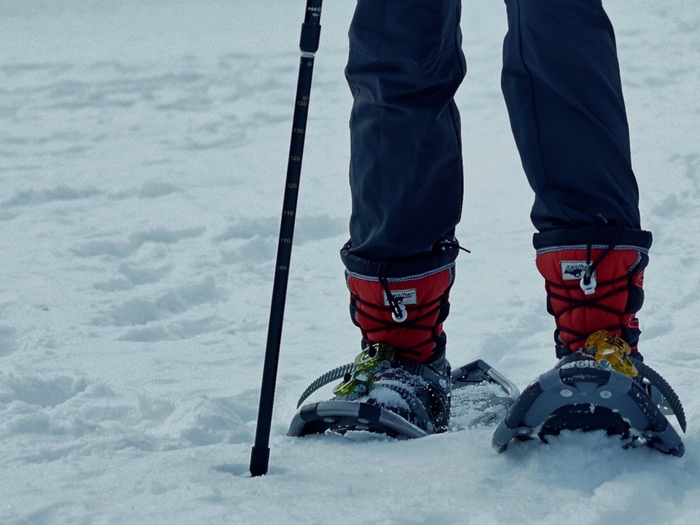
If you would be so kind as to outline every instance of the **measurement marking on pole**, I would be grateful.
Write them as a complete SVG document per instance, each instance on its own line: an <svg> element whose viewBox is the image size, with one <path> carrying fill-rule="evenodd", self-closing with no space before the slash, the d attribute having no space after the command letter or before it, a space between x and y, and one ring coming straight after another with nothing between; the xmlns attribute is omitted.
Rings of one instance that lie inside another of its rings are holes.
<svg viewBox="0 0 700 525"><path fill-rule="evenodd" d="M283 244L290 244L292 243L292 239L288 238L281 238L280 241Z"/></svg>
<svg viewBox="0 0 700 525"><path fill-rule="evenodd" d="M301 156L297 156L294 155L290 156L290 160L297 162L300 162L301 160Z"/></svg>
<svg viewBox="0 0 700 525"><path fill-rule="evenodd" d="M303 128L294 128L292 133L303 134L305 133L305 129Z"/></svg>
<svg viewBox="0 0 700 525"><path fill-rule="evenodd" d="M298 183L288 183L287 186L288 188L293 189L298 189L299 185Z"/></svg>
<svg viewBox="0 0 700 525"><path fill-rule="evenodd" d="M296 213L292 210L285 210L284 212L283 210L283 215L288 216L294 216L295 214Z"/></svg>

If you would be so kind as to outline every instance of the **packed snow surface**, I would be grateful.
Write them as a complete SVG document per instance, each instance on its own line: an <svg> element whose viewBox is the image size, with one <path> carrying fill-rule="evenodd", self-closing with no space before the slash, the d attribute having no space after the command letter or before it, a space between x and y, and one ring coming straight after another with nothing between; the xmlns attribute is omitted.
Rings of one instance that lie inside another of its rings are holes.
<svg viewBox="0 0 700 525"><path fill-rule="evenodd" d="M304 0L0 0L0 524L422 524L694 524L700 521L699 375L700 371L700 3L694 0L609 0L605 5L616 28L644 224L655 236L646 283L647 300L641 315L645 361L664 375L684 401L689 423L685 458L671 458L646 449L625 451L600 435L564 435L549 445L516 446L499 456L490 447L492 427L480 427L403 443L381 438L358 443L334 436L297 439L284 436L300 393L319 374L352 360L359 350L359 335L350 322L339 248L346 239L349 210L347 122L351 101L343 75L353 1L325 1L321 47L317 56L272 433L270 475L251 479L247 466L254 434L299 55L298 43ZM460 256L448 329L450 359L456 366L481 357L522 388L554 364L551 318L545 312L543 283L535 268L528 214L533 197L521 170L499 89L500 47L507 26L501 0L464 1L463 29L470 74L456 98L462 111L467 194L458 238L473 253Z"/></svg>

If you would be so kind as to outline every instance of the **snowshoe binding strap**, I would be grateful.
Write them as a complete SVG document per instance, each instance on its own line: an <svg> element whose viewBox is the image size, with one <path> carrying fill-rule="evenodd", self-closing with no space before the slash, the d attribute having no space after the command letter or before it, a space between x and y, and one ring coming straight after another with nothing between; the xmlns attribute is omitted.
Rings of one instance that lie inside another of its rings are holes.
<svg viewBox="0 0 700 525"><path fill-rule="evenodd" d="M348 363L323 374L307 387L297 402L297 408L299 408L306 399L315 392L324 386L338 379L343 378L348 374L352 374L355 370L355 363Z"/></svg>
<svg viewBox="0 0 700 525"><path fill-rule="evenodd" d="M403 438L415 438L446 430L449 419L450 364L444 359L444 353L428 363L420 363L400 357L400 350L384 343L377 343L367 347L360 353L352 364L337 368L320 377L306 389L300 403L321 386L342 377L342 381L333 389L334 396L331 400L302 406L292 421L288 435L297 436L324 432L328 430L341 434L357 431L365 431Z"/></svg>
<svg viewBox="0 0 700 525"><path fill-rule="evenodd" d="M671 386L660 374L644 363L631 357L630 359L636 366L639 371L639 377L649 382L642 384L646 386L647 392L654 402L665 415L674 415L677 419L680 427L685 434L687 427L687 423L686 418L682 404L678 396Z"/></svg>
<svg viewBox="0 0 700 525"><path fill-rule="evenodd" d="M674 415L684 433L686 430L685 412L677 394L664 378L652 368L644 363L638 353L633 353L629 345L621 338L607 330L599 330L586 338L586 353L593 357L597 366L604 369L612 369L625 375L637 379L664 415Z"/></svg>
<svg viewBox="0 0 700 525"><path fill-rule="evenodd" d="M307 387L297 402L298 409L305 400L322 387L338 379L344 379L334 390L334 394L338 397L358 397L370 391L374 375L381 370L389 368L396 358L396 352L391 346L380 343L366 347L357 357L354 362L343 365L323 374Z"/></svg>
<svg viewBox="0 0 700 525"><path fill-rule="evenodd" d="M634 356L642 357L638 354L632 353L630 346L622 339L606 330L599 330L588 337L586 341L586 352L593 356L597 366L604 369L611 369L638 380L665 415L675 415L683 432L685 432L687 425L684 410L678 396L668 382L657 372Z"/></svg>
<svg viewBox="0 0 700 525"><path fill-rule="evenodd" d="M349 385L357 381L358 370L365 371L379 367L386 368L387 356L389 362L395 358L387 355L384 351L377 353L373 350L374 345L364 351L356 358L355 362L340 366L327 372L315 380L304 390L295 407L299 408L312 394L328 384L342 378L343 382L335 389L333 393L350 390ZM500 386L506 396L497 398L509 407L519 397L519 390L517 386L483 360L479 359L451 371L452 390L480 383L491 382ZM420 371L421 375L426 373L425 369ZM426 368L420 365L421 370Z"/></svg>

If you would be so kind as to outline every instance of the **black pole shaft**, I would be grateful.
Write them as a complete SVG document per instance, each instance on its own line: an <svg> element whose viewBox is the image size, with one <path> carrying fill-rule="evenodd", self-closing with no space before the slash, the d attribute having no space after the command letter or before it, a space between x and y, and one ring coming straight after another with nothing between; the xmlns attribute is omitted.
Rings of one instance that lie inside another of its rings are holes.
<svg viewBox="0 0 700 525"><path fill-rule="evenodd" d="M307 0L305 19L302 25L300 43L301 55L286 180L274 279L266 348L255 440L251 455L250 472L253 477L267 474L270 454L269 443L283 322L299 187L314 62L314 57L319 45L322 0Z"/></svg>

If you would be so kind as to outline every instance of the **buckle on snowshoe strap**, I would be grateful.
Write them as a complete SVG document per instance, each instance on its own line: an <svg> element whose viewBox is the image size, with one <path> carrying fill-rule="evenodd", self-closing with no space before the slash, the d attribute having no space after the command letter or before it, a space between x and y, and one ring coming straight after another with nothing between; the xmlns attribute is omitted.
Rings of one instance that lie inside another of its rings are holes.
<svg viewBox="0 0 700 525"><path fill-rule="evenodd" d="M563 429L610 430L607 426L598 426L593 415L580 424L575 420L584 413L595 414L596 408L602 408L600 422L610 423L610 417L615 417L635 433L633 439L649 445L663 452L682 457L684 446L678 434L637 381L619 372L591 367L574 367L570 368L556 368L542 375L524 390L494 434L492 444L498 453L505 451L510 441L516 438L526 439L537 438L546 442L545 436ZM571 417L566 420L566 407L571 408ZM542 431L549 423L551 432Z"/></svg>

